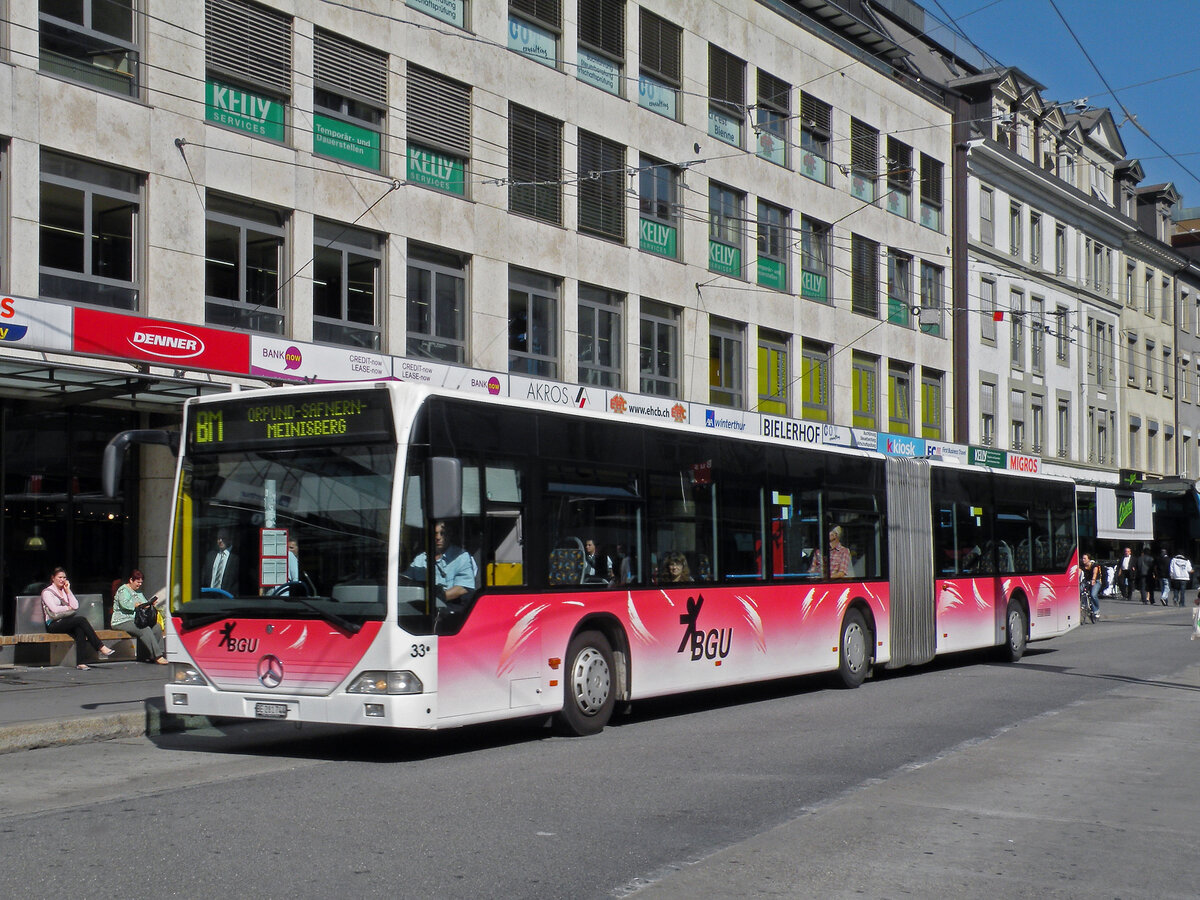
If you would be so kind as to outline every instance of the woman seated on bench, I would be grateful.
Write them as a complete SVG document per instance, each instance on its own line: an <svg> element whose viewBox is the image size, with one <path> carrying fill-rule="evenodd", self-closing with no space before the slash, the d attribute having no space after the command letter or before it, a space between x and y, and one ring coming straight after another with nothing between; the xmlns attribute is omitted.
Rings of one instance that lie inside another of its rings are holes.
<svg viewBox="0 0 1200 900"><path fill-rule="evenodd" d="M113 629L124 631L136 638L145 647L154 663L167 664L162 631L157 621L145 628L138 627L135 620L137 607L151 603L158 604L158 600L148 601L142 592L144 577L140 570L133 569L126 583L122 584L115 592L111 622Z"/></svg>
<svg viewBox="0 0 1200 900"><path fill-rule="evenodd" d="M51 582L42 592L41 597L47 632L57 634L70 634L75 640L77 660L81 660L84 646L89 645L103 658L111 657L115 651L103 645L89 621L78 613L79 602L70 590L70 585L64 567L57 567L53 570ZM78 661L76 669L86 670L91 667Z"/></svg>

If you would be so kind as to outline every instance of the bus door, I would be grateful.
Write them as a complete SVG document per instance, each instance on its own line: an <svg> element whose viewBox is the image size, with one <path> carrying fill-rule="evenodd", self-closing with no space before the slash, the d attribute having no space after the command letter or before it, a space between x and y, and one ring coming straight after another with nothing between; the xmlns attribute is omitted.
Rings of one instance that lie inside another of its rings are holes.
<svg viewBox="0 0 1200 900"><path fill-rule="evenodd" d="M891 656L888 668L919 664L929 661L936 654L936 599L933 566L933 556L930 463L926 460L887 456L886 463L889 558L890 628Z"/></svg>

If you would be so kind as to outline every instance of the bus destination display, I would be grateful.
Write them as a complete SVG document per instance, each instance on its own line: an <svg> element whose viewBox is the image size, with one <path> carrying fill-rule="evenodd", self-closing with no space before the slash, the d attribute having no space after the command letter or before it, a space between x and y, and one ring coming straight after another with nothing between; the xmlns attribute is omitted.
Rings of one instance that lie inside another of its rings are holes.
<svg viewBox="0 0 1200 900"><path fill-rule="evenodd" d="M265 399L240 399L198 407L193 411L188 432L189 446L193 452L247 446L262 446L334 441L338 443L392 440L391 415L387 392L371 391L356 394L340 393L300 397L292 396L282 402Z"/></svg>

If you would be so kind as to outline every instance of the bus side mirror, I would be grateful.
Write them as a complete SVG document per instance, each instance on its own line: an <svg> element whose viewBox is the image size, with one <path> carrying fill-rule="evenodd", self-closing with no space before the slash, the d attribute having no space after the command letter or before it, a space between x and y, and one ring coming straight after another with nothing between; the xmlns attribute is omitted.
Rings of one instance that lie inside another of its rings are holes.
<svg viewBox="0 0 1200 900"><path fill-rule="evenodd" d="M462 499L462 461L452 457L433 457L428 460L426 479L428 498L427 508L432 521L447 519L456 519L461 515Z"/></svg>
<svg viewBox="0 0 1200 900"><path fill-rule="evenodd" d="M125 452L131 443L165 445L170 449L173 455L178 456L179 448L179 433L162 430L137 429L124 431L116 435L105 447L102 459L102 488L105 496L111 499L115 497L123 466Z"/></svg>

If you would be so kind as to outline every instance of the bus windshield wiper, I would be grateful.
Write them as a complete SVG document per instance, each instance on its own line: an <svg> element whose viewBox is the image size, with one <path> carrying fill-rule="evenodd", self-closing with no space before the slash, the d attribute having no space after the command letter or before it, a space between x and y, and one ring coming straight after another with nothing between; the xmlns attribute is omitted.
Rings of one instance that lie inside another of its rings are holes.
<svg viewBox="0 0 1200 900"><path fill-rule="evenodd" d="M357 624L350 621L337 613L324 609L301 596L281 595L277 597L286 602L299 603L315 613L323 619L336 625L344 630L354 633L358 633L362 627L361 623Z"/></svg>

